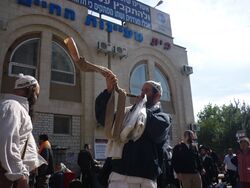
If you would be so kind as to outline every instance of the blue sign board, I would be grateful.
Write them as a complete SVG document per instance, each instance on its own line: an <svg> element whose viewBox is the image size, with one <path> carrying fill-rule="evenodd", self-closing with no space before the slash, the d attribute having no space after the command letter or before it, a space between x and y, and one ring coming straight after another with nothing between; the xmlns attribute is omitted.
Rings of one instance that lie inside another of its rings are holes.
<svg viewBox="0 0 250 188"><path fill-rule="evenodd" d="M151 21L150 6L144 4L135 0L68 0L86 7L90 10L118 19L123 21L135 24L151 29Z"/></svg>
<svg viewBox="0 0 250 188"><path fill-rule="evenodd" d="M99 27L100 31L106 29L107 32L111 33L112 31L116 31L122 33L124 38L130 39L134 38L137 42L141 42L143 41L143 37L142 33L138 32L132 30L127 27L124 27L102 19L98 19L92 15L88 15L86 18L85 25L88 26ZM62 9L60 5L52 3L47 3L46 1L42 0L17 0L17 3L25 6L30 7L32 6L32 3L37 6L39 6L45 9L49 9L49 13L58 16L62 16L62 12L64 11L63 15L65 19L68 19L74 21L75 19L75 14L74 10L67 8Z"/></svg>
<svg viewBox="0 0 250 188"><path fill-rule="evenodd" d="M101 18L98 22L98 20L95 16L89 15L86 18L85 25L87 26L91 26L91 25L96 28L97 27L99 27L100 31L101 30L107 29L105 30L110 33L114 31L118 32L123 33L123 37L127 38L128 39L134 38L137 42L141 42L143 41L143 37L142 33L134 31L126 27L121 26L108 21L102 20Z"/></svg>

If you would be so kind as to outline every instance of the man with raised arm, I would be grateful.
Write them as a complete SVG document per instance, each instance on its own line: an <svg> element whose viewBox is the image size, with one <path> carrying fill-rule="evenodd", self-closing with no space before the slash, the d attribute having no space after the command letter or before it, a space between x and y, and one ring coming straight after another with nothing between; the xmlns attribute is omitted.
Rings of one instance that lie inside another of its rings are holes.
<svg viewBox="0 0 250 188"><path fill-rule="evenodd" d="M146 95L147 100L146 105L146 115L145 128L139 138L135 139L129 139L124 145L121 153L121 157L112 157L112 171L109 177L109 188L130 187L157 188L157 184L156 181L161 171L162 156L163 152L162 148L167 139L171 120L170 116L162 111L160 103L160 98L162 94L162 90L161 83L153 81L146 81L142 87L141 94L138 98L137 103L144 99ZM107 87L96 99L96 120L102 125L104 125L106 116L109 112L106 113L106 109L108 101L117 83L117 76L111 71L107 71L104 75L106 79Z"/></svg>

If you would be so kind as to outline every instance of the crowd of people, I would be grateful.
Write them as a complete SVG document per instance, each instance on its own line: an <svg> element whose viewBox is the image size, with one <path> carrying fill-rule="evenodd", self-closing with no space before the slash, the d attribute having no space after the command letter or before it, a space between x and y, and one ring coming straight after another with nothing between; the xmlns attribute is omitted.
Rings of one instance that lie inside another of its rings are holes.
<svg viewBox="0 0 250 188"><path fill-rule="evenodd" d="M235 155L232 148L228 148L227 153L224 157L224 160L221 160L218 156L212 149L208 147L203 145L197 146L192 140L194 141L194 133L190 130L184 131L184 137L183 142L179 143L174 147L171 160L171 164L174 170L174 177L178 179L179 185L175 183L175 187L192 188L208 188L217 187L222 188L226 187L239 188L250 188L250 142L248 137L243 137L239 139L239 147ZM165 184L171 185L173 183L170 181ZM164 188L167 186L163 186Z"/></svg>
<svg viewBox="0 0 250 188"><path fill-rule="evenodd" d="M248 137L243 137L239 139L239 148L236 153L237 154L233 153L233 149L232 148L228 148L228 153L225 155L223 163L224 163L226 178L225 176L226 182L228 182L233 188L236 187L246 188L250 187L250 142Z"/></svg>
<svg viewBox="0 0 250 188"><path fill-rule="evenodd" d="M90 144L85 144L83 149L79 153L77 163L81 171L80 177L70 176L72 181L67 187L96 188L166 188L206 188L230 185L234 188L250 188L250 142L247 136L239 139L239 150L235 155L230 147L223 162L219 162L217 155L208 147L204 145L197 146L194 132L190 130L184 131L183 140L172 148L167 142L172 120L170 115L162 111L160 100L163 90L160 82L149 80L144 83L141 90L141 95L137 97L135 104L127 107L123 105L125 92L120 90L118 101L118 110L114 113L114 93L117 86L117 76L111 71L107 70L103 75L106 79L106 89L97 96L95 103L95 113L97 122L105 127L105 132L108 136L107 153L107 158L103 164L95 160L92 154ZM15 83L13 94L7 95L0 102L0 188L49 188L61 188L63 174L72 172L61 163L57 168L53 161L53 154L48 135L44 134L39 135L38 148L32 133L32 117L33 107L40 93L40 87L38 81L32 76L20 74ZM226 185L221 183L219 174L224 172ZM115 135L118 130L120 135Z"/></svg>

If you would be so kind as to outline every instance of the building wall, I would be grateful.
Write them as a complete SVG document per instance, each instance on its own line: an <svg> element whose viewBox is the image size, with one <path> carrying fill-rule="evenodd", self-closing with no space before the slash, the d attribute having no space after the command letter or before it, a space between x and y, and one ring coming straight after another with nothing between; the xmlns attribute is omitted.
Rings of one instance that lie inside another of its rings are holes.
<svg viewBox="0 0 250 188"><path fill-rule="evenodd" d="M66 19L62 16L53 15L48 13L48 9L33 4L29 7L17 4L17 0L2 0L0 3L0 58L0 82L1 94L9 92L14 82L14 78L8 76L8 70L4 67L9 63L7 57L8 52L15 41L19 38L30 33L38 32L41 36L41 51L39 59L38 72L37 77L41 87L41 93L38 101L35 107L34 132L35 138L42 133L48 133L54 145L67 148L65 155L65 163L70 164L74 161L73 168L76 168L76 157L79 150L83 147L84 143L89 143L93 145L95 138L105 138L102 127L98 126L95 119L94 108L95 97L105 88L105 81L99 73L90 73L80 72L75 66L78 83L75 91L79 93L70 101L65 95L70 97L69 87L59 88L51 83L51 42L54 36L63 39L69 36L73 37L77 44L81 56L84 56L87 60L96 64L111 68L118 78L120 87L129 91L129 82L131 72L137 64L143 61L148 63L149 69L149 74L152 79L153 73L153 68L157 65L167 77L171 89L172 107L171 114L173 118L172 135L171 146L178 142L182 137L184 130L188 128L189 124L194 122L191 89L189 76L182 74L183 65L188 65L187 54L186 49L175 44L172 36L168 36L131 24L126 24L131 30L143 33L144 41L140 43L132 39L128 39L118 32L109 33L104 30L83 24L87 15L87 10L83 7L69 1L53 0L48 0L45 2L58 4L62 9L69 8L74 10L76 16L74 21ZM61 135L53 134L53 114L72 115L72 135ZM119 57L105 54L97 52L97 41L108 41L108 38L114 45L120 45L128 49L128 57L120 59ZM165 50L161 45L155 46L150 45L153 36L171 44L171 49ZM62 96L62 91L66 91ZM131 101L128 98L127 103Z"/></svg>
<svg viewBox="0 0 250 188"><path fill-rule="evenodd" d="M48 135L53 148L54 155L55 159L55 163L60 163L60 162L64 163L67 167L75 169L78 169L76 163L77 159L77 155L79 151L80 145L80 124L81 124L80 120L80 116L72 116L72 131L70 135L58 134L53 134L53 119L54 114L46 113L42 113L36 112L34 116L33 133L34 136L36 141L38 141L39 134L46 134Z"/></svg>

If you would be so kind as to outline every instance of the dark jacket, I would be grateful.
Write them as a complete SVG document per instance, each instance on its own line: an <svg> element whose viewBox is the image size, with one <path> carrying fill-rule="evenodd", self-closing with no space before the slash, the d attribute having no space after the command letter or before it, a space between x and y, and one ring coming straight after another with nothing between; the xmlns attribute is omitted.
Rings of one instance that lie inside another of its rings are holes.
<svg viewBox="0 0 250 188"><path fill-rule="evenodd" d="M203 167L202 166L201 158L200 157L197 149L195 148L197 147L191 146L189 149L185 143L181 143L177 145L173 148L172 163L174 169L176 173L196 173L201 171Z"/></svg>
<svg viewBox="0 0 250 188"><path fill-rule="evenodd" d="M136 141L131 140L124 146L122 155L122 159L118 159L112 160L112 171L125 175L145 178L150 179L156 181L157 177L161 172L160 168L162 160L162 148L167 139L169 127L171 122L171 117L167 114L162 112L160 108L158 108L153 110L147 109L147 118L145 130L141 137ZM96 114L96 118L99 124L104 125L105 117L105 113L106 105L110 95L105 89L101 94L97 97L95 106Z"/></svg>
<svg viewBox="0 0 250 188"><path fill-rule="evenodd" d="M80 151L78 155L78 159L77 162L82 171L87 171L94 167L94 160L91 154L88 150L84 149Z"/></svg>
<svg viewBox="0 0 250 188"><path fill-rule="evenodd" d="M214 179L217 175L217 169L216 165L213 160L210 156L206 156L203 160L202 158L202 164L205 170L206 171L204 175L202 175L202 177L203 187L211 185L213 181L213 177Z"/></svg>

